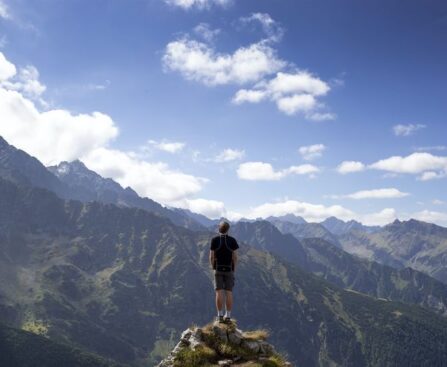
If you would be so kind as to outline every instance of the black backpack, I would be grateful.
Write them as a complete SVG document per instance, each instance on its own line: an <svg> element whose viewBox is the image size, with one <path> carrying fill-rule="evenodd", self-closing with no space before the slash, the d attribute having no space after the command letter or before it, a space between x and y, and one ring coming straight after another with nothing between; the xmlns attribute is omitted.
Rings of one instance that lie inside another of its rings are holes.
<svg viewBox="0 0 447 367"><path fill-rule="evenodd" d="M234 266L232 260L231 260L230 264L219 264L218 261L217 252L221 249L223 244L227 248L226 249L232 253L234 251L227 245L226 236L227 235L220 235L220 240L219 247L215 250L215 254L216 254L215 258L214 267L213 265L214 270L221 272L229 272L234 270ZM225 237L225 241L222 244L222 237Z"/></svg>

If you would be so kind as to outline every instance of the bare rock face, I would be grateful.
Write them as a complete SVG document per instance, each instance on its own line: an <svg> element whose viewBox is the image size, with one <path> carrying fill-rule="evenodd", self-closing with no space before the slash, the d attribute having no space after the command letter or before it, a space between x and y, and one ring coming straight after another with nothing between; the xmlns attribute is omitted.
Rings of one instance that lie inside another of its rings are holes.
<svg viewBox="0 0 447 367"><path fill-rule="evenodd" d="M202 328L198 327L193 327L189 328L182 333L179 342L170 353L157 367L198 367L212 364L213 365L225 367L238 366L245 366L251 363L255 363L259 366L272 366L283 367L292 365L284 360L266 340L268 333L263 330L244 332L236 327L236 323L226 324L215 322L207 325Z"/></svg>

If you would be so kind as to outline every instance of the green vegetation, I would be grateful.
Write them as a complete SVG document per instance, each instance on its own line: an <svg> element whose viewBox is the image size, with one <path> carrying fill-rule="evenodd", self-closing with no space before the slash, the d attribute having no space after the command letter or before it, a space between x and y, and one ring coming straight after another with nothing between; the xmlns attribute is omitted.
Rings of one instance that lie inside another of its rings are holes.
<svg viewBox="0 0 447 367"><path fill-rule="evenodd" d="M200 336L202 343L193 349L185 345L180 350L175 356L174 363L174 367L187 367L218 366L218 361L227 360L232 360L234 366L252 366L275 367L282 367L286 365L284 359L278 354L272 350L256 350L245 344L245 341L257 344L260 342L264 343L268 333L264 330L258 330L242 333L237 330L235 321L228 325L223 325L215 323L211 323L202 328L192 327L189 329L193 331L193 335L196 330L201 331ZM239 335L239 343L232 342L228 339L222 339L222 332L224 336Z"/></svg>
<svg viewBox="0 0 447 367"><path fill-rule="evenodd" d="M67 345L55 343L44 337L28 332L11 328L4 325L0 324L0 366L17 367L58 367L62 366L67 367L117 367L122 366L98 356Z"/></svg>

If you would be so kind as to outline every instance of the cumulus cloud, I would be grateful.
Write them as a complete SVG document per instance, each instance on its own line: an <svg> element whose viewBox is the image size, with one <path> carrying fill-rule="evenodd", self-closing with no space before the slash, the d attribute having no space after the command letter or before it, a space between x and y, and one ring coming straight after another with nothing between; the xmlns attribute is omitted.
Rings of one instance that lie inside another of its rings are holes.
<svg viewBox="0 0 447 367"><path fill-rule="evenodd" d="M327 94L331 88L329 84L307 70L300 70L290 63L279 58L274 47L276 42L280 40L283 31L281 26L266 13L255 13L240 20L246 24L259 23L268 37L247 46L239 48L232 53L220 53L212 45L192 39L188 35L167 44L162 60L165 71L179 72L185 79L199 82L208 86L228 85L232 84L239 85L251 85L240 89L232 97L232 102L237 105L245 103L259 103L266 100L274 102L280 111L290 116L301 114L307 119L317 121L332 120L336 118L335 114L324 110L325 106L319 99ZM202 25L202 36L208 41L214 37L209 33L209 27ZM286 68L291 70L286 72Z"/></svg>
<svg viewBox="0 0 447 367"><path fill-rule="evenodd" d="M251 219L264 218L271 216L282 216L288 214L292 214L303 217L307 222L320 222L332 216L346 221L351 220L356 220L366 225L384 225L394 221L397 217L396 209L390 208L386 208L378 212L362 214L357 213L349 209L339 205L334 205L328 206L293 200L288 200L280 202L267 203L251 208L244 217Z"/></svg>
<svg viewBox="0 0 447 367"><path fill-rule="evenodd" d="M0 84L6 88L11 90L15 90L20 92L24 95L34 100L38 100L45 91L47 87L39 81L39 72L33 65L29 65L19 69L19 72L12 77Z"/></svg>
<svg viewBox="0 0 447 367"><path fill-rule="evenodd" d="M309 120L318 121L322 121L335 120L337 117L337 115L333 113L325 112L312 112L306 114L306 118Z"/></svg>
<svg viewBox="0 0 447 367"><path fill-rule="evenodd" d="M0 0L0 18L6 19L10 19L11 17L11 15L8 7L6 4L3 0Z"/></svg>
<svg viewBox="0 0 447 367"><path fill-rule="evenodd" d="M423 172L418 178L418 180L423 181L427 181L435 179L438 179L446 177L446 172L441 172L429 171L425 171L427 172Z"/></svg>
<svg viewBox="0 0 447 367"><path fill-rule="evenodd" d="M224 203L220 201L204 199L200 198L198 199L188 199L181 201L183 202L178 203L178 207L190 210L190 211L204 215L209 218L214 219L218 219L222 217L226 217L227 213Z"/></svg>
<svg viewBox="0 0 447 367"><path fill-rule="evenodd" d="M445 175L447 168L447 157L431 155L430 153L418 152L405 157L399 156L393 156L386 159L380 160L370 165L369 168L379 170L395 173L414 174L422 174L419 179L426 180L436 178L440 175Z"/></svg>
<svg viewBox="0 0 447 367"><path fill-rule="evenodd" d="M227 162L242 159L245 155L245 151L236 149L226 148L228 149L225 149L215 157L215 161L218 162Z"/></svg>
<svg viewBox="0 0 447 367"><path fill-rule="evenodd" d="M70 161L79 158L84 153L106 145L118 135L118 129L109 116L99 112L94 112L90 114L73 114L66 110L52 110L40 112L32 101L28 99L18 92L0 87L0 113L2 117L0 121L0 133L6 140L33 155L47 165L56 164L64 160Z"/></svg>
<svg viewBox="0 0 447 367"><path fill-rule="evenodd" d="M330 88L328 84L317 77L306 71L300 71L296 73L289 73L279 72L273 80L269 81L268 88L274 96L275 95L282 96L290 93L300 95L304 95L321 96L326 94L329 92Z"/></svg>
<svg viewBox="0 0 447 367"><path fill-rule="evenodd" d="M324 96L329 92L330 88L328 84L317 77L306 71L299 71L292 73L278 72L274 78L267 82L261 82L253 89L242 89L237 92L233 98L233 103L240 104L245 102L250 103L257 103L263 100L268 99L276 103L278 109L282 112L288 115L294 115L300 113L304 113L306 118L318 121L334 119L335 115L330 113L318 111L322 105L318 101L317 97Z"/></svg>
<svg viewBox="0 0 447 367"><path fill-rule="evenodd" d="M338 165L336 169L338 173L345 174L356 172L359 172L365 170L366 166L361 162L357 161L344 161L339 165Z"/></svg>
<svg viewBox="0 0 447 367"><path fill-rule="evenodd" d="M438 199L434 199L433 201L432 199L432 204L437 205L443 205L446 203L443 201Z"/></svg>
<svg viewBox="0 0 447 367"><path fill-rule="evenodd" d="M315 145L303 146L298 149L298 150L300 154L304 160L313 160L321 157L323 153L326 149L326 146L323 144L313 144Z"/></svg>
<svg viewBox="0 0 447 367"><path fill-rule="evenodd" d="M254 181L272 181L279 180L291 174L306 175L313 177L314 174L319 172L319 168L315 166L308 164L297 166L292 166L288 168L280 170L275 170L270 163L260 162L246 162L241 164L240 164L237 170L237 174L240 179Z"/></svg>
<svg viewBox="0 0 447 367"><path fill-rule="evenodd" d="M285 200L287 201L272 203L266 203L255 207L250 210L246 217L250 219L262 218L266 218L270 216L282 216L288 214L294 214L302 217L311 222L319 222L331 216L335 216L338 218L346 220L351 219L355 216L354 212L339 205L326 206L319 204L312 204L310 203L292 200Z"/></svg>
<svg viewBox="0 0 447 367"><path fill-rule="evenodd" d="M277 22L273 20L269 14L265 13L261 13L257 12L259 13L254 13L247 17L240 18L241 22L246 24L255 23L259 23L264 31L268 37L268 41L277 42L282 38L284 31L281 25Z"/></svg>
<svg viewBox="0 0 447 367"><path fill-rule="evenodd" d="M178 72L183 75L186 79L200 82L206 85L210 86L230 84L243 84L249 82L255 82L264 76L275 72L285 66L285 62L277 57L275 50L268 45L262 42L252 44L246 47L241 47L231 54L217 52L207 44L187 38L183 38L169 43L166 47L163 62L165 69Z"/></svg>
<svg viewBox="0 0 447 367"><path fill-rule="evenodd" d="M184 148L186 144L182 142L171 142L166 140L158 141L153 140L149 140L148 143L151 146L159 150L174 154L175 153L180 152Z"/></svg>
<svg viewBox="0 0 447 367"><path fill-rule="evenodd" d="M90 168L102 175L116 180L124 186L132 186L140 195L150 197L164 204L186 199L199 192L208 180L190 175L171 169L168 165L158 162L148 162L140 159L134 154L109 148L109 144L118 136L119 130L112 118L104 113L94 112L87 114L74 114L67 110L59 109L40 111L31 99L25 95L25 88L17 88L7 83L1 83L0 88L0 134L10 143L34 156L47 165L53 165L65 160L81 159ZM11 63L0 52L0 73L2 82L8 81L16 75L15 66Z"/></svg>
<svg viewBox="0 0 447 367"><path fill-rule="evenodd" d="M363 190L355 192L351 194L343 195L333 195L330 197L337 199L343 198L359 200L364 199L379 199L400 198L405 197L409 195L409 193L402 192L395 188L382 188L384 189Z"/></svg>
<svg viewBox="0 0 447 367"><path fill-rule="evenodd" d="M2 52L0 52L0 83L6 81L15 76L17 72L16 68L14 64L8 61Z"/></svg>
<svg viewBox="0 0 447 367"><path fill-rule="evenodd" d="M345 161L337 167L337 171L343 174L353 172L362 171L366 169L370 169L386 171L387 177L394 177L398 174L410 174L419 175L417 180L426 181L446 177L447 175L447 157L443 156L438 156L425 152L416 152L404 157L400 156L394 156L377 161L369 165L356 161Z"/></svg>
<svg viewBox="0 0 447 367"><path fill-rule="evenodd" d="M366 225L375 226L382 226L392 222L398 218L396 210L393 208L385 208L379 212L362 215L357 216L357 220Z"/></svg>
<svg viewBox="0 0 447 367"><path fill-rule="evenodd" d="M142 196L148 197L165 204L175 202L199 192L207 181L205 178L195 177L170 168L167 164L159 162L147 162L134 157L129 153L108 148L100 148L83 155L82 159L89 168L97 172L104 177L111 177L125 187L129 186Z"/></svg>
<svg viewBox="0 0 447 367"><path fill-rule="evenodd" d="M405 125L404 124L400 124L393 126L394 135L399 136L407 136L411 135L417 131L426 127L426 125L420 124L409 124Z"/></svg>
<svg viewBox="0 0 447 367"><path fill-rule="evenodd" d="M434 211L425 210L414 213L412 216L415 219L431 223L435 223L439 225L447 226L447 213Z"/></svg>
<svg viewBox="0 0 447 367"><path fill-rule="evenodd" d="M193 8L197 8L202 9L209 8L214 5L225 6L231 3L231 0L165 0L166 3L170 5L175 6L182 8L186 10Z"/></svg>
<svg viewBox="0 0 447 367"><path fill-rule="evenodd" d="M239 89L241 90L237 91L232 101L236 104L241 104L246 102L251 103L258 103L262 101L268 97L268 93L266 91L262 90L255 90Z"/></svg>
<svg viewBox="0 0 447 367"><path fill-rule="evenodd" d="M198 36L202 38L206 41L209 42L213 42L215 39L219 34L221 32L220 29L212 29L210 25L207 23L199 23L194 29L194 33Z"/></svg>

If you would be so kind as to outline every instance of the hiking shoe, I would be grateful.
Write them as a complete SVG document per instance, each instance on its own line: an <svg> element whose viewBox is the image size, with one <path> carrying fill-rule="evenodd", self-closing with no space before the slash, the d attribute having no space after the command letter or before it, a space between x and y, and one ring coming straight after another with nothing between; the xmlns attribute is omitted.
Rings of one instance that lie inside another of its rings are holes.
<svg viewBox="0 0 447 367"><path fill-rule="evenodd" d="M216 321L220 323L224 323L225 321L224 322L224 317L222 316L217 316L216 319Z"/></svg>
<svg viewBox="0 0 447 367"><path fill-rule="evenodd" d="M223 322L227 324L231 324L231 318L229 317L225 317Z"/></svg>

